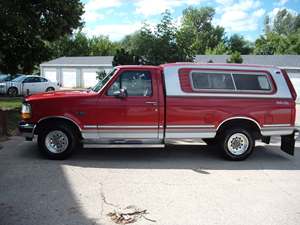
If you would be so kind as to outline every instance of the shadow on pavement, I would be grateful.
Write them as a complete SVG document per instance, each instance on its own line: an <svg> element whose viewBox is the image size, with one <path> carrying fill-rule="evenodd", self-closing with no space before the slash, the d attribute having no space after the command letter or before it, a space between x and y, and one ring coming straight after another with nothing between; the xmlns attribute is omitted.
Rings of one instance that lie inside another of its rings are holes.
<svg viewBox="0 0 300 225"><path fill-rule="evenodd" d="M113 168L120 169L124 168L129 169L186 169L197 170L200 168L204 170L206 169L215 170L259 170L263 169L276 170L296 170L300 169L299 157L300 148L296 147L295 152L295 156L290 156L280 150L279 146L260 146L256 147L252 155L246 161L234 162L224 159L216 148L200 145L202 146L169 146L165 149L83 149L79 150L69 159L62 161L56 161L56 163L81 167L102 168ZM31 158L43 158L38 152L36 144L30 143L26 143L21 154L22 157Z"/></svg>

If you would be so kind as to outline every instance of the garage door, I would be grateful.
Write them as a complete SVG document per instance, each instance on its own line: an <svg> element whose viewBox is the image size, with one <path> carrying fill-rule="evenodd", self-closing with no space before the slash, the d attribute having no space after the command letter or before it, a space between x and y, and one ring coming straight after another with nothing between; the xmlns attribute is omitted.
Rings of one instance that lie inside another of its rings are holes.
<svg viewBox="0 0 300 225"><path fill-rule="evenodd" d="M77 87L76 76L76 70L62 70L62 86L68 88L72 88Z"/></svg>
<svg viewBox="0 0 300 225"><path fill-rule="evenodd" d="M57 82L57 74L56 70L49 70L45 69L44 72L44 74L45 78L53 82Z"/></svg>
<svg viewBox="0 0 300 225"><path fill-rule="evenodd" d="M297 93L297 101L296 101L299 105L300 103L300 73L288 73L288 74L293 85Z"/></svg>
<svg viewBox="0 0 300 225"><path fill-rule="evenodd" d="M92 87L96 85L98 81L97 78L97 71L95 70L84 70L82 71L83 81L83 86L86 88Z"/></svg>

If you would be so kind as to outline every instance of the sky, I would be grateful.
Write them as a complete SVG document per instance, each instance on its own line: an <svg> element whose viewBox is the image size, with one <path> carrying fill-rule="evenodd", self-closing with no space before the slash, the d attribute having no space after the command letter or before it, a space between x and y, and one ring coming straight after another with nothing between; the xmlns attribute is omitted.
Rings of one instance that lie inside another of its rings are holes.
<svg viewBox="0 0 300 225"><path fill-rule="evenodd" d="M182 11L189 6L198 7L210 6L214 8L216 12L213 22L214 25L219 25L225 28L226 35L230 36L235 33L242 35L248 40L253 41L263 32L263 22L266 15L269 15L271 19L279 10L285 8L294 13L300 13L300 0L236 0L130 0L80 0L84 3L85 13L82 18L85 23L84 32L91 36L107 35L113 41L120 41L124 36L134 32L139 29L144 22L153 25L157 24L161 19L161 15L166 9L170 10L173 18L176 25L179 26L182 16Z"/></svg>

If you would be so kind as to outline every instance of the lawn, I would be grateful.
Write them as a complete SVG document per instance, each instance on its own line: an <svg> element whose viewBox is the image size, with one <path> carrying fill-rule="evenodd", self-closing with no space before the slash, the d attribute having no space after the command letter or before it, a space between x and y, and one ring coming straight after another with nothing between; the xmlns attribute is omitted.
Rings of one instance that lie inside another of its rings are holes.
<svg viewBox="0 0 300 225"><path fill-rule="evenodd" d="M23 99L21 98L14 98L4 97L0 97L0 111L1 109L4 110L9 110L16 109L20 109L22 104Z"/></svg>

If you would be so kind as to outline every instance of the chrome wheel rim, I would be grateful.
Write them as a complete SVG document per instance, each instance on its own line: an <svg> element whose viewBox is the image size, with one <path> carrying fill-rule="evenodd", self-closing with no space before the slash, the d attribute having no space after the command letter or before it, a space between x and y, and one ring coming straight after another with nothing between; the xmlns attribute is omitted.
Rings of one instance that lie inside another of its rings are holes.
<svg viewBox="0 0 300 225"><path fill-rule="evenodd" d="M236 133L232 135L229 138L227 143L227 147L230 153L234 155L241 155L247 151L249 146L249 140L247 136L241 133Z"/></svg>
<svg viewBox="0 0 300 225"><path fill-rule="evenodd" d="M69 144L69 141L67 136L64 132L57 130L55 130L48 133L45 139L45 144L47 148L51 153L55 153L55 154L64 152L67 148Z"/></svg>

